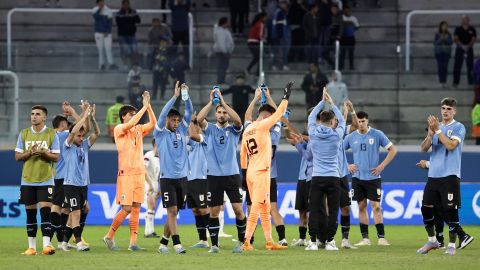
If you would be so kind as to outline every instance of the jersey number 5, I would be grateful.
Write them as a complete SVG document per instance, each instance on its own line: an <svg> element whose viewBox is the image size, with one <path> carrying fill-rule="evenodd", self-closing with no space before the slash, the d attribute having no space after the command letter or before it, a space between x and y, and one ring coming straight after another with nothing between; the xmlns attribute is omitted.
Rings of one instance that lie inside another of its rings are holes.
<svg viewBox="0 0 480 270"><path fill-rule="evenodd" d="M257 154L258 153L257 148L257 144L255 140L255 139L252 138L252 139L247 140L246 143L247 141L247 146L249 153L249 155Z"/></svg>

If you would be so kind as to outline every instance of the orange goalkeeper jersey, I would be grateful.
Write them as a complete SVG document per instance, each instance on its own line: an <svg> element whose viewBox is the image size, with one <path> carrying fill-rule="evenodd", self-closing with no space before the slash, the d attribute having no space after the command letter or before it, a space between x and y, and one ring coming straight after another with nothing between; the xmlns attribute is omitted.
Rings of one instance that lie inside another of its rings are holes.
<svg viewBox="0 0 480 270"><path fill-rule="evenodd" d="M245 130L243 134L242 144L240 153L241 159L241 168L244 169L252 170L256 171L269 170L271 165L272 153L272 148L270 132L271 127L275 125L281 118L285 112L288 105L288 100L283 99L275 113L269 117L261 120L252 122Z"/></svg>

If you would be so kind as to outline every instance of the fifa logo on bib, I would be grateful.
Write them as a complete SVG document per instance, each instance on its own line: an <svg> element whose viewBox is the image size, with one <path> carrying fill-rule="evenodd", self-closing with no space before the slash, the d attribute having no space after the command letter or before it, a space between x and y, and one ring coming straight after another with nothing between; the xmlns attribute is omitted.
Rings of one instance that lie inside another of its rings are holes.
<svg viewBox="0 0 480 270"><path fill-rule="evenodd" d="M453 200L453 193L448 193L447 198L450 202L451 201Z"/></svg>
<svg viewBox="0 0 480 270"><path fill-rule="evenodd" d="M453 131L452 130L448 130L447 132L447 136L450 137L451 137Z"/></svg>
<svg viewBox="0 0 480 270"><path fill-rule="evenodd" d="M374 139L372 138L369 139L369 144L372 145L374 144Z"/></svg>

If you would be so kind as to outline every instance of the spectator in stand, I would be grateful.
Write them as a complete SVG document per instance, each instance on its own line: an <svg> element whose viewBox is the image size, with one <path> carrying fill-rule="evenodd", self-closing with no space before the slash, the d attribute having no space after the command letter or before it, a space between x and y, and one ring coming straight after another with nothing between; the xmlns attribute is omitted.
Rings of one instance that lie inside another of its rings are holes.
<svg viewBox="0 0 480 270"><path fill-rule="evenodd" d="M136 29L136 24L140 24L141 20L139 16L135 10L130 8L130 4L129 0L122 0L122 5L121 9L117 12L115 18L118 30L118 37L120 45L122 61L126 66L130 66L133 63L138 61L137 48L137 41L135 36L137 28Z"/></svg>
<svg viewBox="0 0 480 270"><path fill-rule="evenodd" d="M305 52L306 60L310 63L318 63L318 56L319 34L319 29L317 13L318 13L318 6L314 3L310 8L309 12L304 15L302 25L305 37Z"/></svg>
<svg viewBox="0 0 480 270"><path fill-rule="evenodd" d="M152 26L149 31L148 34L148 42L152 52L156 47L158 47L161 40L166 40L169 46L172 40L172 34L169 28L166 24L161 22L159 18L153 18L152 21Z"/></svg>
<svg viewBox="0 0 480 270"><path fill-rule="evenodd" d="M473 46L476 40L476 31L474 27L470 26L470 18L467 16L462 16L462 25L456 28L454 32L454 41L456 45L454 67L453 75L454 77L453 86L457 87L460 81L460 74L464 59L466 60L467 70L467 76L469 84L473 84L472 72L474 55L473 54Z"/></svg>
<svg viewBox="0 0 480 270"><path fill-rule="evenodd" d="M183 47L183 52L184 56L188 59L189 51L188 52L189 40L189 19L188 15L190 11L191 4L191 0L169 0L169 6L171 10L171 14L172 18L171 23L171 29L173 37L173 44L175 45L173 48L175 55L177 52L178 48L177 46L181 43Z"/></svg>
<svg viewBox="0 0 480 270"><path fill-rule="evenodd" d="M472 120L472 137L475 138L476 142L476 145L480 145L480 98L476 98L476 103L472 110L471 114Z"/></svg>
<svg viewBox="0 0 480 270"><path fill-rule="evenodd" d="M221 84L225 83L226 72L228 68L229 64L230 57L234 49L234 43L232 35L228 29L229 27L229 23L227 17L222 17L214 27L213 34L214 43L213 46L213 52L215 53L217 61L217 83Z"/></svg>
<svg viewBox="0 0 480 270"><path fill-rule="evenodd" d="M360 26L356 17L351 15L351 11L349 7L346 6L343 11L344 12L343 17L343 31L342 36L340 40L340 47L341 45L339 64L340 65L339 70L343 70L344 66L345 58L346 53L348 52L349 58L349 64L350 70L354 70L354 53L356 40L355 39L355 32Z"/></svg>
<svg viewBox="0 0 480 270"><path fill-rule="evenodd" d="M322 60L326 61L329 65L333 67L334 63L332 59L329 54L330 50L330 41L331 31L330 27L332 23L332 16L330 7L331 3L329 0L317 0L318 12L317 14L319 26L319 55L321 56Z"/></svg>
<svg viewBox="0 0 480 270"><path fill-rule="evenodd" d="M267 0L267 3L265 8L266 16L265 22L266 30L267 43L270 45L273 45L272 36L272 30L273 20L278 4L277 0Z"/></svg>
<svg viewBox="0 0 480 270"><path fill-rule="evenodd" d="M182 82L186 82L185 75L185 71L189 68L184 55L180 53L176 57L171 64L171 75L174 83L175 82L177 81Z"/></svg>
<svg viewBox="0 0 480 270"><path fill-rule="evenodd" d="M249 64L247 68L247 73L252 74L259 75L259 69L257 65L257 70L253 74L251 70L259 61L259 48L261 40L263 40L265 35L264 33L265 29L265 21L267 17L266 13L263 12L256 15L253 20L250 26L250 30L248 36L248 47L252 55L252 59Z"/></svg>
<svg viewBox="0 0 480 270"><path fill-rule="evenodd" d="M272 23L272 39L274 52L273 67L272 65L273 70L277 70L277 67L285 71L289 70L288 65L288 56L291 44L291 31L290 24L288 20L289 5L287 0L279 0L277 9L274 16Z"/></svg>
<svg viewBox="0 0 480 270"><path fill-rule="evenodd" d="M96 0L97 5L93 9L94 25L94 29L95 33L94 35L97 48L99 56L99 70L105 70L106 68L104 61L104 50L107 60L110 69L117 69L117 66L113 62L112 49L111 51L112 41L112 34L111 36L113 14L110 8L106 6L103 0Z"/></svg>
<svg viewBox="0 0 480 270"><path fill-rule="evenodd" d="M119 116L119 114L120 108L124 106L123 101L124 103L124 97L122 96L117 96L116 99L116 103L108 108L107 110L106 117L106 123L108 131L108 136L112 138L113 142L114 140L114 133L113 133L115 126L121 123Z"/></svg>
<svg viewBox="0 0 480 270"><path fill-rule="evenodd" d="M153 71L152 80L153 78L152 100L156 100L158 89L160 87L160 99L163 100L164 98L167 82L168 84L168 76L170 72L170 67L168 57L168 37L161 38L158 46L155 50L154 57L154 61L152 71Z"/></svg>
<svg viewBox="0 0 480 270"><path fill-rule="evenodd" d="M255 93L255 90L249 85L245 85L245 77L242 73L235 78L235 84L231 86L228 90L222 92L223 97L224 96L232 93L232 104L233 108L238 114L242 120L242 123L244 123L244 119L245 113L249 105L249 99L250 101L249 95Z"/></svg>
<svg viewBox="0 0 480 270"><path fill-rule="evenodd" d="M448 25L446 21L442 21L439 26L438 31L435 35L434 40L434 45L435 55L437 63L439 81L443 89L446 87L447 76L448 72L448 66L449 60L451 56L451 52L453 41L452 36L448 30Z"/></svg>
<svg viewBox="0 0 480 270"><path fill-rule="evenodd" d="M338 7L339 6L333 5L331 7L332 21L331 19L332 22L330 26L330 39L329 43L328 50L327 49L329 56L335 47L335 43L336 41L340 41L343 31L343 16L341 12Z"/></svg>
<svg viewBox="0 0 480 270"><path fill-rule="evenodd" d="M249 0L229 0L229 6L230 10L231 20L232 31L234 35L243 35L244 26L246 21L245 18L248 17L248 10Z"/></svg>
<svg viewBox="0 0 480 270"><path fill-rule="evenodd" d="M139 64L137 63L133 63L127 75L127 82L130 88L131 83L140 82L141 80L141 68Z"/></svg>
<svg viewBox="0 0 480 270"><path fill-rule="evenodd" d="M327 84L326 88L329 94L334 101L335 105L342 111L343 106L344 102L348 99L348 92L346 84L342 82L342 77L341 72L337 71L333 71L331 75L331 79L329 83Z"/></svg>
<svg viewBox="0 0 480 270"><path fill-rule="evenodd" d="M289 55L289 60L292 62L299 62L305 59L304 49L305 43L305 38L304 31L302 28L303 17L308 11L305 0L296 0L291 2L291 6L288 13L288 20L290 24L291 30L291 49Z"/></svg>
<svg viewBox="0 0 480 270"><path fill-rule="evenodd" d="M322 100L323 94L323 88L327 85L328 81L327 77L323 74L319 68L317 63L310 63L308 73L304 77L303 81L301 85L302 90L305 92L305 101L307 105L307 109L311 108L315 106Z"/></svg>

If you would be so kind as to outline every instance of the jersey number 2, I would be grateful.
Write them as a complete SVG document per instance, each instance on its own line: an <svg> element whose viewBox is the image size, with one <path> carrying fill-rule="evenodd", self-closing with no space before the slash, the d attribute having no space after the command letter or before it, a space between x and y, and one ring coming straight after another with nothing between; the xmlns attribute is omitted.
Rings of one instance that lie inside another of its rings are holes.
<svg viewBox="0 0 480 270"><path fill-rule="evenodd" d="M249 153L249 155L257 154L258 153L257 148L257 144L255 140L255 139L252 138L252 139L247 140L246 143L247 141L247 146Z"/></svg>

